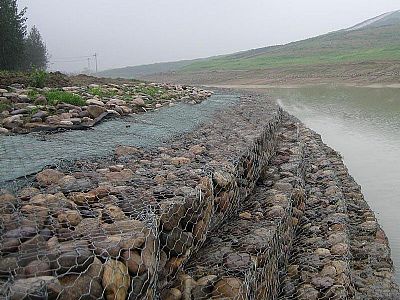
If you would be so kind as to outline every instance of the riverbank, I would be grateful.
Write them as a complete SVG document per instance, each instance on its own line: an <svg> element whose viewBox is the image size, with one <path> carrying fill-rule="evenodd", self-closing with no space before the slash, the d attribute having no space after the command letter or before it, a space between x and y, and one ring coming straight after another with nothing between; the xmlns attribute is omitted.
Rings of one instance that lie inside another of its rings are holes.
<svg viewBox="0 0 400 300"><path fill-rule="evenodd" d="M113 80L107 83L103 80L87 76L81 76L69 77L59 74L57 80L48 80L53 87L34 88L29 86L27 75L16 78L10 76L15 82L8 85L4 84L10 82L10 78L5 79L0 77L0 86L6 87L0 89L0 134L25 133L43 131L82 130L91 128L108 118L115 118L123 116L130 116L155 110L167 106L172 106L180 102L195 104L200 103L212 94L211 92L187 86L167 84L148 83L124 80ZM65 83L79 83L78 86L69 86Z"/></svg>
<svg viewBox="0 0 400 300"><path fill-rule="evenodd" d="M161 294L162 299L206 299L212 297L234 299L266 299L276 297L307 299L362 297L370 294L372 288L386 299L396 299L397 293L387 240L363 198L356 183L352 180L337 153L323 144L319 137L293 117L284 112L269 98L259 94L247 93L233 107L214 110L213 117L189 132L165 142L162 146L149 147L118 146L113 154L104 159L72 161L37 173L29 185L1 193L2 232L0 268L2 292L16 299L24 295L49 295L63 299L77 299L82 295L139 299Z"/></svg>

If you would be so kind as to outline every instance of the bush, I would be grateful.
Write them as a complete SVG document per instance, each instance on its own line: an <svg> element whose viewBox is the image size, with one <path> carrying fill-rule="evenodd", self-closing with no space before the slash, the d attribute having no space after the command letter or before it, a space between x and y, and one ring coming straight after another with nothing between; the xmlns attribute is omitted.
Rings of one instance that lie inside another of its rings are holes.
<svg viewBox="0 0 400 300"><path fill-rule="evenodd" d="M32 72L30 78L30 82L31 86L38 88L42 88L45 86L47 79L48 75L45 71L41 70L36 70Z"/></svg>
<svg viewBox="0 0 400 300"><path fill-rule="evenodd" d="M61 103L65 103L77 106L83 106L87 104L85 102L79 95L63 91L55 90L53 90L48 92L45 95L49 104L54 105L55 105L61 102Z"/></svg>

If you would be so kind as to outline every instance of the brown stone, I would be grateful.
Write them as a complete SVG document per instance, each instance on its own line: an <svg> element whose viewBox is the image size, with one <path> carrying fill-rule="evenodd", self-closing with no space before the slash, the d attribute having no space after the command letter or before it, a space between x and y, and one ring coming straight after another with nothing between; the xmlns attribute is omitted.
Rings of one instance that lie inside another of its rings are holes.
<svg viewBox="0 0 400 300"><path fill-rule="evenodd" d="M9 294L9 299L14 300L27 299L27 295L35 295L34 299L56 299L62 291L62 287L59 281L56 277L50 276L38 276L40 277L35 277L23 279L19 279L14 282L10 287Z"/></svg>
<svg viewBox="0 0 400 300"><path fill-rule="evenodd" d="M190 159L185 157L173 157L175 158L171 158L171 163L176 166L179 167L183 165L188 164L190 163Z"/></svg>
<svg viewBox="0 0 400 300"><path fill-rule="evenodd" d="M243 300L247 299L247 293L246 288L242 281L242 280L239 279L234 277L226 277L221 279L216 283L212 292L212 296L216 298L232 299Z"/></svg>
<svg viewBox="0 0 400 300"><path fill-rule="evenodd" d="M164 290L161 294L161 300L178 300L182 299L182 294L180 290L176 288L172 288L170 289Z"/></svg>
<svg viewBox="0 0 400 300"><path fill-rule="evenodd" d="M40 192L39 189L31 187L27 187L23 189L18 193L18 197L23 201L26 201L31 199L32 198L36 196L41 193ZM32 204L34 203L29 203Z"/></svg>
<svg viewBox="0 0 400 300"><path fill-rule="evenodd" d="M31 262L24 268L24 272L27 277L50 276L52 275L52 273L49 262L44 260L36 260Z"/></svg>
<svg viewBox="0 0 400 300"><path fill-rule="evenodd" d="M110 172L105 174L105 176L107 179L109 181L113 183L130 181L133 177L133 172L129 169L125 169L119 172Z"/></svg>
<svg viewBox="0 0 400 300"><path fill-rule="evenodd" d="M81 222L82 218L79 212L74 210L69 210L59 214L57 218L60 223L67 226L76 226Z"/></svg>
<svg viewBox="0 0 400 300"><path fill-rule="evenodd" d="M93 262L86 271L78 275L67 275L60 278L60 282L63 287L63 290L60 295L59 300L78 300L83 298L87 298L82 295L88 295L87 299L98 299L102 298L103 292L103 288L101 285L101 283L103 268L101 261L95 258Z"/></svg>
<svg viewBox="0 0 400 300"><path fill-rule="evenodd" d="M119 157L127 156L132 155L134 155L140 153L140 152L137 148L129 146L118 146L115 151L116 155Z"/></svg>
<svg viewBox="0 0 400 300"><path fill-rule="evenodd" d="M331 251L332 255L340 255L338 256L346 255L348 252L349 248L348 244L343 243L340 243L336 244L331 247Z"/></svg>
<svg viewBox="0 0 400 300"><path fill-rule="evenodd" d="M62 172L52 169L46 169L40 172L36 175L36 179L40 185L44 186L48 186L53 184L57 184L58 182L64 175Z"/></svg>
<svg viewBox="0 0 400 300"><path fill-rule="evenodd" d="M101 106L95 105L89 105L87 108L87 112L88 112L90 117L94 119L95 119L105 112L107 111L107 109Z"/></svg>
<svg viewBox="0 0 400 300"><path fill-rule="evenodd" d="M111 259L109 259L104 265L104 271L102 280L102 284L105 290L105 296L107 300L125 300L128 294L128 290L130 286L131 280L129 275L127 266L121 262Z"/></svg>
<svg viewBox="0 0 400 300"><path fill-rule="evenodd" d="M191 147L190 146L189 151L192 153L196 155L200 155L204 153L206 150L207 149L203 146L199 145L195 145Z"/></svg>

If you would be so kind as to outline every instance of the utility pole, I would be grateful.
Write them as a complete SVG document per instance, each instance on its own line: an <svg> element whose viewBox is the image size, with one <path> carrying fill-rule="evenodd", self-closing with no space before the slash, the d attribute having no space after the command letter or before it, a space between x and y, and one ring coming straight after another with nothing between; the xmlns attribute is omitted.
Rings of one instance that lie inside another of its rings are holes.
<svg viewBox="0 0 400 300"><path fill-rule="evenodd" d="M90 58L87 58L88 66L88 71L90 71Z"/></svg>
<svg viewBox="0 0 400 300"><path fill-rule="evenodd" d="M95 59L96 69L96 73L98 73L98 63L97 56L98 56L96 52L94 55Z"/></svg>

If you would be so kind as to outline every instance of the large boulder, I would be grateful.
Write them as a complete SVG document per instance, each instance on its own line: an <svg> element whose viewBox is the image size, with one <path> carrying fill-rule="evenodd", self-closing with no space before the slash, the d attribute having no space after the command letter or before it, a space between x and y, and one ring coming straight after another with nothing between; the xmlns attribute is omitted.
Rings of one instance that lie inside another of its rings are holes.
<svg viewBox="0 0 400 300"><path fill-rule="evenodd" d="M103 107L98 105L89 105L87 108L88 113L91 118L95 119L105 112L107 111L106 108Z"/></svg>

